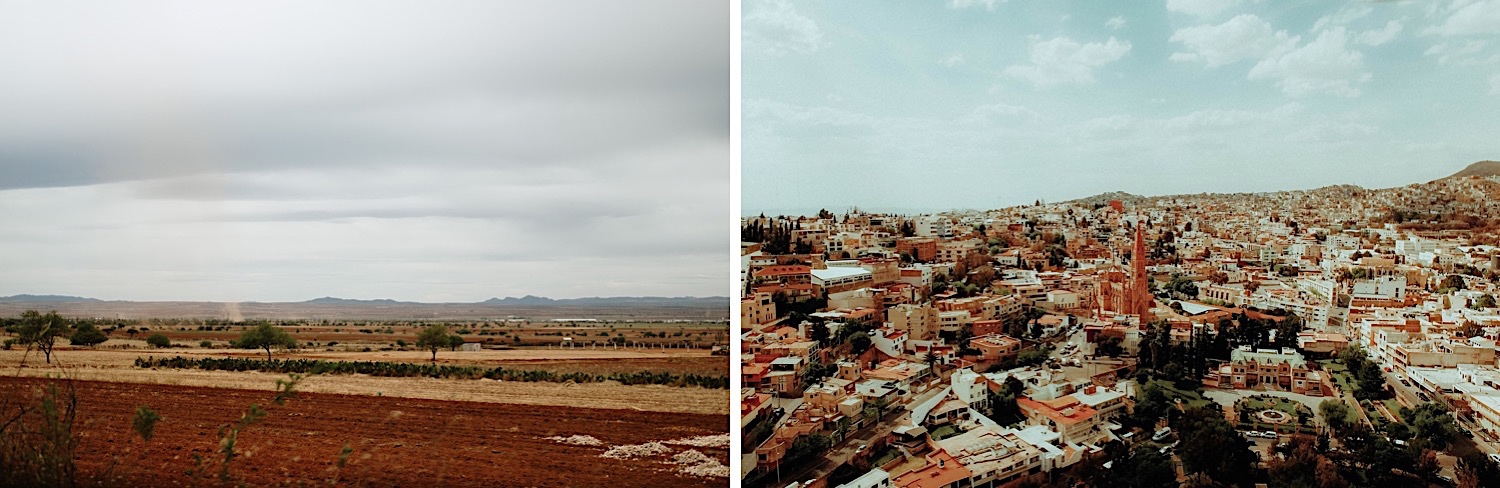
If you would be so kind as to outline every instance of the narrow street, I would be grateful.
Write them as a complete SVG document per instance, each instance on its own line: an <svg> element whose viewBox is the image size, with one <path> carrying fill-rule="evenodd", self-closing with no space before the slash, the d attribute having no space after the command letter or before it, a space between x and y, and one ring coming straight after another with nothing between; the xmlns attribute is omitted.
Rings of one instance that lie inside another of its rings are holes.
<svg viewBox="0 0 1500 488"><path fill-rule="evenodd" d="M859 453L860 446L867 446L876 439L884 437L890 433L896 420L906 413L905 408L896 408L886 414L883 419L866 426L847 435L845 441L832 446L827 453L817 460L810 462L795 470L782 472L779 480L770 485L777 487L783 486L797 480L810 480L824 478Z"/></svg>

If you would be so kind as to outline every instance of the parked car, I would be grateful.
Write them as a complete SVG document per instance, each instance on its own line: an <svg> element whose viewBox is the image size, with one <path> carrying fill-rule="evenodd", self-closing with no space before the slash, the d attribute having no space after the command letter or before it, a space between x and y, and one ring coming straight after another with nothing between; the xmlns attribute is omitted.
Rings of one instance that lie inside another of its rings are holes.
<svg viewBox="0 0 1500 488"><path fill-rule="evenodd" d="M1492 453L1493 454L1488 454L1489 459L1496 463L1500 463L1500 454L1496 454Z"/></svg>
<svg viewBox="0 0 1500 488"><path fill-rule="evenodd" d="M1154 441L1160 441L1164 439L1171 434L1171 429L1168 427L1163 427L1155 432L1151 439Z"/></svg>

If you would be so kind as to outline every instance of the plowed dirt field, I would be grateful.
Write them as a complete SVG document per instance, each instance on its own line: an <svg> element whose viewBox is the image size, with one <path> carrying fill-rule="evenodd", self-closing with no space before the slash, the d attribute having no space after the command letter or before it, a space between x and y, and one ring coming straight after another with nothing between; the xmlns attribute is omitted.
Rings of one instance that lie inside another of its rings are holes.
<svg viewBox="0 0 1500 488"><path fill-rule="evenodd" d="M688 463L711 472L728 460L728 438L718 439L728 428L725 415L672 413L314 393L303 393L281 406L271 404L272 392L173 385L77 381L80 443L76 455L84 486L193 486L188 472L195 467L194 454L206 458L210 477L217 475L218 429L238 419L255 402L268 410L265 420L241 432L230 476L251 486L325 486L337 476L339 486L596 486L629 487L728 486L728 477L685 474ZM137 405L153 407L162 417L149 444L143 442L130 426ZM0 377L0 393L27 394L46 381L33 378ZM342 446L353 448L343 470L334 469ZM589 435L580 446L546 438ZM108 471L119 479L100 479Z"/></svg>

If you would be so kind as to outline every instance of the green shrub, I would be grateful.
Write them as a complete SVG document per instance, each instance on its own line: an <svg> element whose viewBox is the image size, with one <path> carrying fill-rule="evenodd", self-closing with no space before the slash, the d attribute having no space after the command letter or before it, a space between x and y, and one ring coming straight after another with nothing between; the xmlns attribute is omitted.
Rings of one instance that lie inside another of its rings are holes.
<svg viewBox="0 0 1500 488"><path fill-rule="evenodd" d="M154 333L146 338L147 344L157 348L165 348L170 347L171 344L169 339L164 335L160 333Z"/></svg>

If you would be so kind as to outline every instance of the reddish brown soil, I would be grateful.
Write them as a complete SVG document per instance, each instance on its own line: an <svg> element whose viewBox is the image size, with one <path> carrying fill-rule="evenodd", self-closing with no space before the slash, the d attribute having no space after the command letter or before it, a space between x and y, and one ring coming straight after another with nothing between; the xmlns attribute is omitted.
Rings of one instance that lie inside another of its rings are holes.
<svg viewBox="0 0 1500 488"><path fill-rule="evenodd" d="M265 420L241 432L230 476L251 486L285 486L325 484L334 476L339 451L346 443L354 449L347 466L338 474L341 485L384 486L613 486L624 487L727 486L727 479L694 477L678 473L669 456L690 448L674 446L670 453L642 460L625 461L599 457L606 447L569 446L542 439L549 436L590 435L612 446L724 433L728 427L724 416L662 413L304 393L281 407L270 403L272 393L244 390L99 382L75 382L79 398L78 466L86 485L192 486L187 472L194 467L193 454L215 460L219 427L237 419L254 402L270 412ZM137 405L149 405L163 417L150 444L144 444L130 426ZM43 380L0 377L0 392L15 394L43 384ZM695 448L727 464L725 448ZM100 476L111 466L118 479L107 483ZM209 462L211 473L217 474L217 465Z"/></svg>

